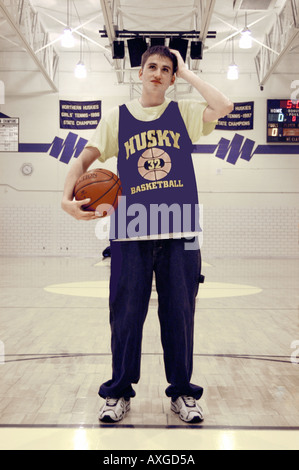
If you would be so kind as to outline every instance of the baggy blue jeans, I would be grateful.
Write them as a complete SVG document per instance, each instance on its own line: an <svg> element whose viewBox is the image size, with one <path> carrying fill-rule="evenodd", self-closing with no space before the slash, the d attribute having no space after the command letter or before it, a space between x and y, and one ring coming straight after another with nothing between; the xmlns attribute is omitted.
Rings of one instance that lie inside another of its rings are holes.
<svg viewBox="0 0 299 470"><path fill-rule="evenodd" d="M135 392L131 385L138 383L140 376L143 325L146 318L152 287L153 273L155 273L158 302L158 313L160 325L166 377L169 385L166 390L166 395L174 400L179 396L186 395L199 399L203 393L202 387L190 383L193 366L193 348L195 304L201 277L201 254L199 249L185 250L186 239L169 239L165 240L135 241L111 241L110 309L111 342L112 358L112 379L102 384L99 390L99 395L103 398L117 398L124 397L128 399L135 396Z"/></svg>

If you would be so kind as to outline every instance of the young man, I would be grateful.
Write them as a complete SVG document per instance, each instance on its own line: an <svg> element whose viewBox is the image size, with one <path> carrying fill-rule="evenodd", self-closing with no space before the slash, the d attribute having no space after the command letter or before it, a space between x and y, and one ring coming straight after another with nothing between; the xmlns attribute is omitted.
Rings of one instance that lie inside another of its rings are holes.
<svg viewBox="0 0 299 470"><path fill-rule="evenodd" d="M169 385L166 390L166 395L171 398L171 408L183 421L191 423L203 421L202 411L196 401L202 396L203 388L191 383L193 360L193 342L195 302L200 281L201 259L197 236L201 230L195 213L198 206L196 182L191 158L192 146L201 136L209 134L215 128L215 121L231 112L233 105L222 93L188 70L179 52L160 46L148 49L144 55L139 76L143 86L141 98L114 109L102 119L93 137L71 168L66 178L62 208L76 219L91 220L97 217L96 213L82 211L82 205L88 201L73 201L73 190L76 180L97 158L102 162L113 156L118 157L118 170L123 189L123 195L112 224L111 247L110 312L112 362L112 378L100 386L99 395L107 401L100 411L99 420L106 422L116 422L122 419L130 408L130 398L136 396L132 384L139 382L140 374L142 332L151 293L153 272L155 276L159 307L158 312L160 324L166 376ZM202 95L206 103L193 100L176 103L165 98L166 91L175 81L175 74L190 84ZM186 237L194 236L191 248L187 248ZM131 219L139 210L139 217Z"/></svg>

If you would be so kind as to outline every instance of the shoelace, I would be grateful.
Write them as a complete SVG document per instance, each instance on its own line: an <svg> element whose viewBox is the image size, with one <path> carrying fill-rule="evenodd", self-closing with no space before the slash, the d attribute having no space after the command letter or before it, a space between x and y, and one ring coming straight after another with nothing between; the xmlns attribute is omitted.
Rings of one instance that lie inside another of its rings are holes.
<svg viewBox="0 0 299 470"><path fill-rule="evenodd" d="M186 406L191 407L195 407L196 405L196 401L194 397L188 396L182 396L183 401L185 402Z"/></svg>
<svg viewBox="0 0 299 470"><path fill-rule="evenodd" d="M115 406L117 404L118 400L118 399L107 397L106 401L106 405L111 406Z"/></svg>

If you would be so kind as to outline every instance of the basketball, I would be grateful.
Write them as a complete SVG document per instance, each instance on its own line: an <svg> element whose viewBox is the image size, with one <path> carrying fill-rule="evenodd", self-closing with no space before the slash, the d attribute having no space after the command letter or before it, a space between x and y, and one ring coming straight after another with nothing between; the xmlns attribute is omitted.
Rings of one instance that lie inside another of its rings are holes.
<svg viewBox="0 0 299 470"><path fill-rule="evenodd" d="M122 193L122 189L120 180L117 175L110 171L105 169L93 169L95 170L90 170L83 174L77 181L74 190L74 196L76 200L80 201L88 198L92 199L88 205L83 205L82 208L87 211L98 211L101 217L110 216L118 206L118 199Z"/></svg>
<svg viewBox="0 0 299 470"><path fill-rule="evenodd" d="M147 180L151 181L155 181L163 179L167 176L171 169L171 161L170 156L162 149L156 148L152 148L145 151L141 156L138 162L138 170L141 176Z"/></svg>

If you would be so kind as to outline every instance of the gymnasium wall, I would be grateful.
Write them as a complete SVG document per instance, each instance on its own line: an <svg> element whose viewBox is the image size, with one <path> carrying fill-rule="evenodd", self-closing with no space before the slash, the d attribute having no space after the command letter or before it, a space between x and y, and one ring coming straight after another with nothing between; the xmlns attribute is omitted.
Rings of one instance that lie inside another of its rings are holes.
<svg viewBox="0 0 299 470"><path fill-rule="evenodd" d="M299 258L299 154L289 155L254 154L249 161L239 158L235 164L227 162L227 158L221 159L214 153L195 153L193 157L198 182L200 202L203 206L204 231L203 254L206 259L217 257ZM74 220L60 209L60 204L65 177L74 157L67 165L45 151L33 152L0 152L0 213L1 221L0 256L52 256L99 257L108 240L99 240L95 234L96 222L85 223ZM20 144L50 144L56 136L66 140L69 131L60 129L59 120L59 100L101 100L103 112L130 99L130 85L117 85L115 72L91 70L87 81L76 80L72 73L67 72L63 63L59 75L59 93L37 92L28 79L26 93L10 90L5 97L5 103L0 105L0 113L20 119ZM290 98L291 84L296 77L280 75L274 75L267 84L264 91L260 91L256 77L248 74L241 75L237 82L229 82L224 73L207 75L203 72L202 77L219 88L235 102L254 101L254 130L237 132L244 138L254 141L254 149L266 143L266 102L268 98ZM217 145L222 137L232 141L236 131L214 131L211 135L202 139L198 144ZM33 164L34 170L31 176L24 176L21 171L22 165L27 162ZM95 163L94 167L101 166L116 172L116 158L104 164ZM88 140L94 131L78 131L78 137ZM25 80L20 72L18 76L14 75L15 82ZM0 78L5 84L9 82L9 75ZM201 99L197 92L182 98L195 97Z"/></svg>

